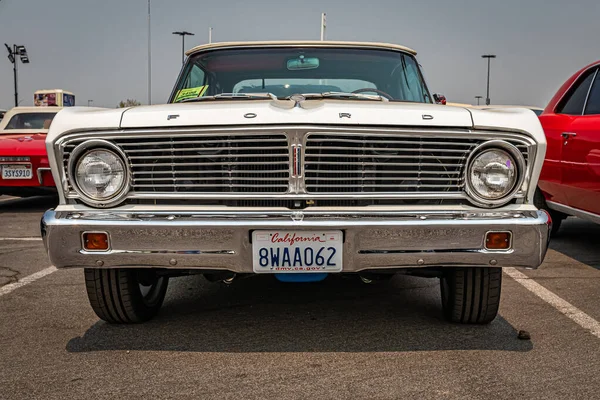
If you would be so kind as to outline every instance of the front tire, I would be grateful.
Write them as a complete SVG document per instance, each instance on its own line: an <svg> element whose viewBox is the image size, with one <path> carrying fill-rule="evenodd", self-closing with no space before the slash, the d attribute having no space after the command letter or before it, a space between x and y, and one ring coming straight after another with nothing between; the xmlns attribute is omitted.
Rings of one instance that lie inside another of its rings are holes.
<svg viewBox="0 0 600 400"><path fill-rule="evenodd" d="M168 284L168 276L159 276L152 269L84 269L87 292L91 307L99 318L110 323L139 323L147 321L157 314L164 300Z"/></svg>
<svg viewBox="0 0 600 400"><path fill-rule="evenodd" d="M444 317L451 322L466 324L487 324L494 320L497 315L500 303L502 272L501 268L473 267L471 268L445 268L441 279L440 279L442 299L442 305Z"/></svg>

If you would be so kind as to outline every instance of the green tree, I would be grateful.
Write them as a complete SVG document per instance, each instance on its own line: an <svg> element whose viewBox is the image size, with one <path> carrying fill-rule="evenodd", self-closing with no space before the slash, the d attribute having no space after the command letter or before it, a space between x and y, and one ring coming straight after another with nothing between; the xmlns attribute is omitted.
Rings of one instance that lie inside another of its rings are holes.
<svg viewBox="0 0 600 400"><path fill-rule="evenodd" d="M120 101L119 105L118 103L118 108L122 108L129 107L138 106L142 104L138 101L134 99L128 99L124 101Z"/></svg>

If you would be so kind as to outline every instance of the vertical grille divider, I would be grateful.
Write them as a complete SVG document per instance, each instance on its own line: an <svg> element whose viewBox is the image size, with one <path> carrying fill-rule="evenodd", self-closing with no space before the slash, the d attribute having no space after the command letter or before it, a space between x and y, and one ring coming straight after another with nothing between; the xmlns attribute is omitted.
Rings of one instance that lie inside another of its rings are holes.
<svg viewBox="0 0 600 400"><path fill-rule="evenodd" d="M170 137L169 143L170 145L171 160L170 158L171 164L171 173L173 186L174 190L172 191L176 192L177 191L176 182L176 173L175 154L175 150L173 137Z"/></svg>
<svg viewBox="0 0 600 400"><path fill-rule="evenodd" d="M423 138L419 138L419 157L418 159L419 165L417 173L417 192L420 192L422 187L421 186L422 183L421 178L422 168L421 164L423 163Z"/></svg>

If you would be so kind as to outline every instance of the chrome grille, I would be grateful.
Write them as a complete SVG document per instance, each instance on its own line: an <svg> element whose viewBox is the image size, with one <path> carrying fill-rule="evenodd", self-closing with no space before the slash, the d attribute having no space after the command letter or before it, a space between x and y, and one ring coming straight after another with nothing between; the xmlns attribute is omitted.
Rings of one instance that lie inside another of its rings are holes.
<svg viewBox="0 0 600 400"><path fill-rule="evenodd" d="M287 138L283 133L273 135L230 135L174 136L143 138L116 138L111 140L123 149L129 161L132 174L132 188L134 192L221 193L284 193L288 190L289 180L289 150Z"/></svg>
<svg viewBox="0 0 600 400"><path fill-rule="evenodd" d="M462 201L466 199L464 188L464 174L466 161L473 150L487 140L498 138L509 141L521 151L528 163L535 157L535 146L530 140L503 133L441 130L424 131L412 130L386 131L368 130L364 128L339 131L324 129L318 131L299 128L272 127L265 129L210 131L189 130L171 131L124 131L102 135L79 135L67 139L60 145L66 179L65 186L68 198L78 198L70 185L68 166L70 154L77 145L91 139L101 138L117 145L125 152L132 175L132 189L128 197L128 202L163 201L183 201L195 204L214 204L244 206L262 206L261 200L276 206L285 207L290 204L295 208L307 205L323 205L330 201L355 202L357 206L373 204L413 204L431 201ZM293 167L291 153L294 148L302 148L300 169Z"/></svg>
<svg viewBox="0 0 600 400"><path fill-rule="evenodd" d="M304 170L306 188L309 193L346 193L391 192L395 193L420 192L462 192L464 184L463 175L465 164L470 153L481 141L473 139L454 139L434 137L403 137L388 135L348 135L310 134L306 141Z"/></svg>

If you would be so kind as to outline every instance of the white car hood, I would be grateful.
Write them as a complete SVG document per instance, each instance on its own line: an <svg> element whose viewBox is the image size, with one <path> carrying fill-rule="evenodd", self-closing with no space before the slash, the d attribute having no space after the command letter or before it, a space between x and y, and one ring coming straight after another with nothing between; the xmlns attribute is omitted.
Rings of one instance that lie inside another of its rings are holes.
<svg viewBox="0 0 600 400"><path fill-rule="evenodd" d="M438 126L471 127L473 122L467 109L429 104L421 104L363 101L335 100L307 100L296 106L296 102L289 100L232 100L216 101L206 100L201 102L181 104L171 104L131 108L124 113L121 124L121 128L204 126L283 124L314 124L373 125Z"/></svg>
<svg viewBox="0 0 600 400"><path fill-rule="evenodd" d="M527 132L545 149L545 137L537 116L530 110L523 108L478 109L432 104L334 100L307 100L298 106L292 100L231 100L213 101L209 100L193 103L156 105L117 109L110 109L79 107L68 107L59 112L53 121L47 139L47 143L54 141L57 137L74 130L83 131L112 130L134 128L209 126L240 125L299 124L315 124L361 126L405 126L469 128Z"/></svg>

